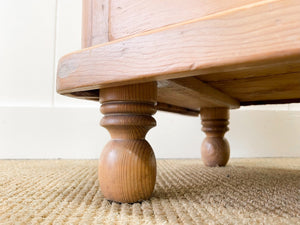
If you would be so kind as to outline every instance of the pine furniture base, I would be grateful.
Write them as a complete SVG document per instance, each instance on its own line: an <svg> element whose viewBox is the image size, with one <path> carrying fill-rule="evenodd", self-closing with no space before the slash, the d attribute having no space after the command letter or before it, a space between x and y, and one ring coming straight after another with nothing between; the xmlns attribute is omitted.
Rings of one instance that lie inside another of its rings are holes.
<svg viewBox="0 0 300 225"><path fill-rule="evenodd" d="M203 131L206 135L201 147L201 154L204 164L208 166L225 166L230 156L230 145L224 136L228 129L230 110L249 105L300 102L300 2L296 0L236 0L230 1L182 0L178 1L166 0L137 1L133 0L83 0L82 50L71 53L60 59L57 72L57 93L72 97L100 101L104 116L100 124L109 131L112 137L103 150L99 162L99 178L101 190L106 198L119 202L135 202L150 198L155 185L156 173L156 163L154 153L150 145L145 139L145 135L156 123L152 116L157 109L191 116L201 116Z"/></svg>

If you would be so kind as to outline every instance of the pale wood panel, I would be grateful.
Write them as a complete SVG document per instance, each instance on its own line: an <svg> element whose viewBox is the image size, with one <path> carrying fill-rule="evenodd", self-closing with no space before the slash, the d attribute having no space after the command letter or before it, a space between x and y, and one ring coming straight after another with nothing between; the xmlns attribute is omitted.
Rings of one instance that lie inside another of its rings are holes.
<svg viewBox="0 0 300 225"><path fill-rule="evenodd" d="M110 17L110 40L116 39L161 27L172 24L204 16L218 12L234 8L261 1L262 0L232 0L228 1L212 0L150 0L111 0Z"/></svg>
<svg viewBox="0 0 300 225"><path fill-rule="evenodd" d="M158 82L158 102L174 105L180 107L182 107L199 111L201 106L205 105L212 106L212 103L209 102L202 98L201 102L197 97L197 93L191 91L179 85L177 85L169 80L166 80Z"/></svg>
<svg viewBox="0 0 300 225"><path fill-rule="evenodd" d="M171 80L165 80L158 83L158 101L174 105L192 109L196 109L198 110L202 107L221 107L238 108L240 103L236 100L214 88L209 85L202 82L196 78L192 77L186 77L188 78L183 78Z"/></svg>
<svg viewBox="0 0 300 225"><path fill-rule="evenodd" d="M255 77L243 79L212 82L208 83L217 88L227 94L238 99L241 103L243 105L259 103L269 103L273 101L278 103L291 102L291 100L294 102L300 100L300 72L295 73L283 74L270 75L261 77Z"/></svg>
<svg viewBox="0 0 300 225"><path fill-rule="evenodd" d="M108 42L108 18L109 4L109 0L82 0L82 48L86 48L95 45L103 43Z"/></svg>
<svg viewBox="0 0 300 225"><path fill-rule="evenodd" d="M146 33L134 37L97 46L67 55L62 58L58 67L57 91L61 93L66 93L134 83L168 79L219 72L238 70L246 67L250 68L262 62L270 64L274 61L283 60L290 60L290 56L300 59L300 2L296 0L285 0L243 9L224 14L205 20L200 19L192 22L169 27L169 28L155 32ZM273 74L272 67L268 73Z"/></svg>
<svg viewBox="0 0 300 225"><path fill-rule="evenodd" d="M298 56L294 57L286 57L283 61L282 59L274 60L270 64L264 61L256 63L250 66L236 70L230 71L225 71L198 76L199 79L203 81L208 82L228 80L241 79L255 77L260 77L267 76L271 74L273 75L280 74L284 75L285 74L294 73L300 71L300 61Z"/></svg>

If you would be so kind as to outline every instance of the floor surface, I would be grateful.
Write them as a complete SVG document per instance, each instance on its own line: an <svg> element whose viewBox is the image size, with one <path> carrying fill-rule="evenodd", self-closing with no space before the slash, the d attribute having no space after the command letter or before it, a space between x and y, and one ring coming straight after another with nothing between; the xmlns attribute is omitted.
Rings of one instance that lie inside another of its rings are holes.
<svg viewBox="0 0 300 225"><path fill-rule="evenodd" d="M130 204L121 204L108 201L103 198L97 179L97 160L0 160L0 224L173 224L300 224L300 158L281 158L271 159L231 159L229 165L224 168L212 168L204 167L201 160L158 160L158 172L155 190L151 199L140 203Z"/></svg>

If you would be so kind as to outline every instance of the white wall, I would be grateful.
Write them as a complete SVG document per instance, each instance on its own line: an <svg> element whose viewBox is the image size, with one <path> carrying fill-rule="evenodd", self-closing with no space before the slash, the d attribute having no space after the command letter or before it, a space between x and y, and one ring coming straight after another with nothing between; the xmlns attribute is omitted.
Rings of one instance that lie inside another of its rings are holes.
<svg viewBox="0 0 300 225"><path fill-rule="evenodd" d="M81 24L81 0L12 0L0 2L0 132L0 158L98 158L105 143L109 140L109 136L105 129L99 126L100 117L99 103L73 99L55 94L55 73L58 59L63 55L80 48ZM288 105L276 105L248 107L232 112L230 130L226 135L231 143L231 157L251 157L300 156L300 104L290 104ZM200 118L183 116L162 112L158 112L155 116L158 125L149 132L148 139L151 143L158 158L187 158L200 157L200 146L204 136L201 131Z"/></svg>

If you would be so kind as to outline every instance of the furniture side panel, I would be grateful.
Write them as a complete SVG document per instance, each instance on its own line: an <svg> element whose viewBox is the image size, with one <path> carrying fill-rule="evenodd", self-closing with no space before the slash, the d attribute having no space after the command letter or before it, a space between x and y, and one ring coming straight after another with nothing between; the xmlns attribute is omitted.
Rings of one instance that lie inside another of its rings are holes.
<svg viewBox="0 0 300 225"><path fill-rule="evenodd" d="M233 0L229 1L209 0L150 0L111 0L109 24L109 34L110 40L113 40L139 33L155 29L169 25L205 16L227 10L262 1L263 0Z"/></svg>
<svg viewBox="0 0 300 225"><path fill-rule="evenodd" d="M108 20L109 4L109 0L83 0L82 3L82 48L86 48L95 45L103 43L108 42Z"/></svg>

